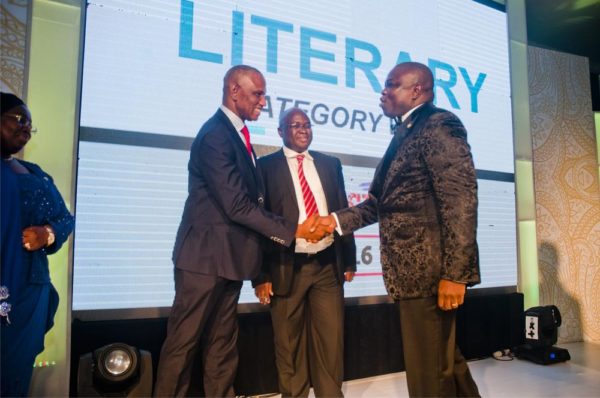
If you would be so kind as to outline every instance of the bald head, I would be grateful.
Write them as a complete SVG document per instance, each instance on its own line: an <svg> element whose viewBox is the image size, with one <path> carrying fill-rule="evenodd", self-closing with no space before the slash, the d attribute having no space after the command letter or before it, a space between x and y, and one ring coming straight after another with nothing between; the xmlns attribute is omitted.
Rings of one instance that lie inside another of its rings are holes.
<svg viewBox="0 0 600 398"><path fill-rule="evenodd" d="M283 128L290 124L290 119L296 114L302 114L308 121L308 117L305 112L301 109L297 107L293 107L286 110L280 114L279 121L279 128Z"/></svg>
<svg viewBox="0 0 600 398"><path fill-rule="evenodd" d="M299 153L305 152L309 147L313 139L311 122L306 113L301 108L293 107L281 113L279 121L278 133L282 137L284 146Z"/></svg>
<svg viewBox="0 0 600 398"><path fill-rule="evenodd" d="M247 65L236 65L229 69L226 73L223 80L223 94L224 98L227 94L228 88L231 84L234 84L239 81L242 76L253 74L256 74L262 76L262 73L257 69L251 66Z"/></svg>
<svg viewBox="0 0 600 398"><path fill-rule="evenodd" d="M224 78L222 104L237 115L244 121L249 120L257 120L262 109L266 104L265 93L266 95L266 82L261 72L255 68L247 65L236 65L228 70Z"/></svg>
<svg viewBox="0 0 600 398"><path fill-rule="evenodd" d="M426 65L415 62L406 62L397 65L389 72L380 101L380 105L385 115L392 118L400 117L415 107L421 104L432 101L434 97L433 88L433 75L430 69Z"/></svg>
<svg viewBox="0 0 600 398"><path fill-rule="evenodd" d="M424 64L416 62L404 62L395 66L390 73L394 73L405 85L418 86L421 99L421 103L433 100L433 85L434 79L431 70Z"/></svg>

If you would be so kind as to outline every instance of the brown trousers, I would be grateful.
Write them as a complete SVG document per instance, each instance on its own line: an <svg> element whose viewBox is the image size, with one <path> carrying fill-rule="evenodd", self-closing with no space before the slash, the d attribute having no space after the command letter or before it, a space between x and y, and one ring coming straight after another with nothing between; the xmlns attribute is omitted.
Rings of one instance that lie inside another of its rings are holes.
<svg viewBox="0 0 600 398"><path fill-rule="evenodd" d="M317 262L308 262L296 268L290 294L286 296L273 296L271 310L275 341L275 349L280 391L283 397L307 397L312 383L316 397L344 397L341 389L343 378L343 291L334 273L334 264L322 265Z"/></svg>

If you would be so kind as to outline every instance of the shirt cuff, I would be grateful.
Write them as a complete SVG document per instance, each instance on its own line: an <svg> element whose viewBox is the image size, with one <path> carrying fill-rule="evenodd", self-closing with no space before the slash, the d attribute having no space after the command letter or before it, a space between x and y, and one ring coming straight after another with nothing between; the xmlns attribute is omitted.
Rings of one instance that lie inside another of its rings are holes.
<svg viewBox="0 0 600 398"><path fill-rule="evenodd" d="M334 218L336 223L336 227L335 229L337 233L341 236L343 236L343 232L341 228L339 220L336 213L331 213L331 214Z"/></svg>

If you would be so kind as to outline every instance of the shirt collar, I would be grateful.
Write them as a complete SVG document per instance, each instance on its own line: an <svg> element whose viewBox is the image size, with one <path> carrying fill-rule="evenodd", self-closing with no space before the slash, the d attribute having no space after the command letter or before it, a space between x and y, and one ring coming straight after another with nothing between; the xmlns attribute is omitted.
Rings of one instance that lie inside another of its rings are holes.
<svg viewBox="0 0 600 398"><path fill-rule="evenodd" d="M285 157L288 158L295 158L299 155L304 155L306 159L313 160L313 159L308 150L302 153L299 153L285 146L282 147Z"/></svg>
<svg viewBox="0 0 600 398"><path fill-rule="evenodd" d="M242 128L243 128L245 124L243 120L231 110L224 105L220 105L220 109L224 112L227 117L231 122L238 133Z"/></svg>
<svg viewBox="0 0 600 398"><path fill-rule="evenodd" d="M416 110L425 104L426 103L421 103L410 110L401 116L401 122L403 122Z"/></svg>

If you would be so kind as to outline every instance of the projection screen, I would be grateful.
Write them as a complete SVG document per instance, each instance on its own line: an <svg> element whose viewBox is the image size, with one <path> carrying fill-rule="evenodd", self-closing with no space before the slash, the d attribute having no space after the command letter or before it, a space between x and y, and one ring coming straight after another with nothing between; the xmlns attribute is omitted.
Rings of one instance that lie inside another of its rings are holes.
<svg viewBox="0 0 600 398"><path fill-rule="evenodd" d="M389 70L398 62L410 60L427 63L436 77L436 105L455 112L467 127L477 170L480 202L478 234L483 288L517 285L513 139L506 14L495 7L469 0L361 1L357 0L283 1L95 0L88 3L85 36L77 188L73 294L74 311L170 307L174 295L172 249L187 192L188 149L201 124L215 112L221 100L223 74L233 65L243 63L259 68L267 80L267 105L258 121L250 124L252 140L258 153L270 153L282 145L276 129L280 112L294 105L305 109L314 125L312 148L341 158L349 202L354 205L365 198L375 168L390 140L390 123L378 106L382 85ZM379 261L378 226L374 225L355 232L359 262L355 281L345 285L345 297L385 296ZM239 303L257 302L248 283L244 285Z"/></svg>

